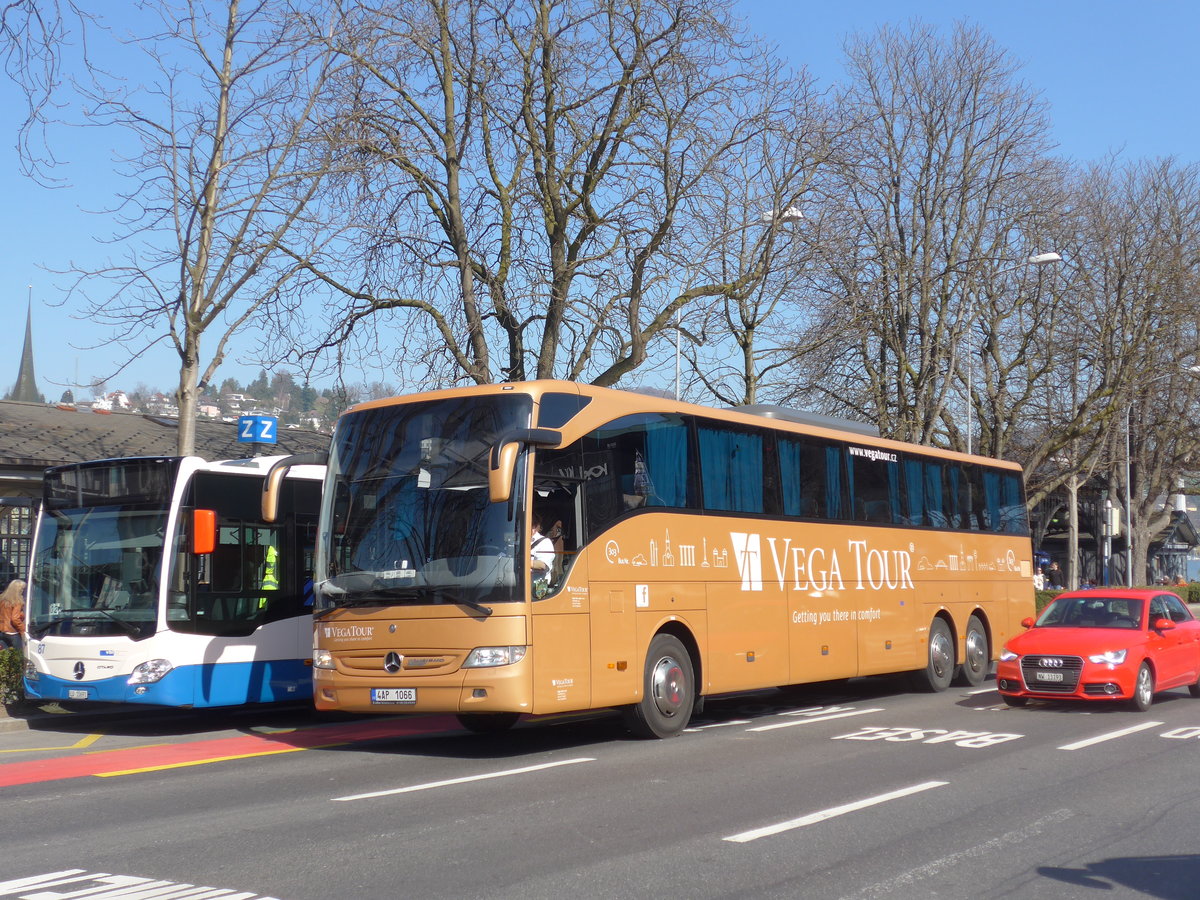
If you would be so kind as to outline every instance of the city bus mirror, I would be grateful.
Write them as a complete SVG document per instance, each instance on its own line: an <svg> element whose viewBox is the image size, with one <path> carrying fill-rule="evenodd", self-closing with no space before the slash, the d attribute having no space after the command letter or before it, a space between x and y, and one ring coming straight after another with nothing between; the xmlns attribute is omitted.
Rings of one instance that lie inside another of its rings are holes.
<svg viewBox="0 0 1200 900"><path fill-rule="evenodd" d="M1032 617L1025 617L1020 623L1023 628L1028 629L1033 627L1035 623L1035 619Z"/></svg>
<svg viewBox="0 0 1200 900"><path fill-rule="evenodd" d="M492 503L501 503L506 502L511 498L512 481L519 448L519 444L515 442L507 442L502 445L494 457L496 464L489 468L488 477L489 498Z"/></svg>
<svg viewBox="0 0 1200 900"><path fill-rule="evenodd" d="M269 524L276 523L278 516L279 497L280 487L284 477L293 466L304 465L327 465L329 453L322 451L299 454L280 458L273 463L264 476L261 503L261 514L264 522Z"/></svg>
<svg viewBox="0 0 1200 900"><path fill-rule="evenodd" d="M209 509L194 509L193 514L192 545L192 552L197 555L209 554L214 551L216 544L216 511Z"/></svg>

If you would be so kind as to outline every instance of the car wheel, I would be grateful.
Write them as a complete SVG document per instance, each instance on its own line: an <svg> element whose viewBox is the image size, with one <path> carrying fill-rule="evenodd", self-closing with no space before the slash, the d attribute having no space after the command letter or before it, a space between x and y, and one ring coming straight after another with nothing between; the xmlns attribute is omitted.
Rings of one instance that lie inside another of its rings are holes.
<svg viewBox="0 0 1200 900"><path fill-rule="evenodd" d="M955 665L954 643L948 625L940 618L934 618L930 624L928 642L928 655L926 667L913 673L913 682L916 689L931 692L940 692L949 687L954 673Z"/></svg>
<svg viewBox="0 0 1200 900"><path fill-rule="evenodd" d="M968 621L966 630L964 658L963 663L958 667L955 683L962 686L976 687L984 682L990 667L990 659L987 633L980 619L973 614Z"/></svg>
<svg viewBox="0 0 1200 900"><path fill-rule="evenodd" d="M1003 694L1001 696L1004 703L1011 707L1024 707L1027 703L1028 698L1020 696L1014 696Z"/></svg>
<svg viewBox="0 0 1200 900"><path fill-rule="evenodd" d="M464 729L479 734L496 734L508 731L515 725L519 718L519 713L473 713L469 714L458 714L457 719Z"/></svg>
<svg viewBox="0 0 1200 900"><path fill-rule="evenodd" d="M1196 682L1188 685L1190 695L1195 698L1200 696L1200 677L1198 677Z"/></svg>
<svg viewBox="0 0 1200 900"><path fill-rule="evenodd" d="M664 738L678 735L687 725L692 713L695 696L693 666L688 652L677 638L668 634L658 634L650 643L644 670L642 698L638 703L623 709L623 717L626 725L636 736L648 738Z"/></svg>
<svg viewBox="0 0 1200 900"><path fill-rule="evenodd" d="M1135 710L1144 712L1149 709L1153 701L1154 685L1153 675L1149 665L1143 662L1138 671L1130 704Z"/></svg>

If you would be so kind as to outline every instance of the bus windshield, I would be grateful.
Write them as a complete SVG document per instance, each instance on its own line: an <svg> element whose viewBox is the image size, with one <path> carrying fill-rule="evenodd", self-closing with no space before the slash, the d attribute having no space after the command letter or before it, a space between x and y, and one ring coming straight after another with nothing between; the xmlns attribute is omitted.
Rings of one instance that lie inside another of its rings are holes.
<svg viewBox="0 0 1200 900"><path fill-rule="evenodd" d="M28 629L36 638L48 633L86 635L125 634L135 638L150 636L155 630L158 575L160 571L167 517L166 510L140 511L113 507L57 510L44 516L34 554L32 587L29 602Z"/></svg>
<svg viewBox="0 0 1200 900"><path fill-rule="evenodd" d="M46 474L43 515L31 564L32 578L28 600L28 630L35 638L50 633L62 635L127 635L136 640L150 636L156 631L158 583L167 525L167 512L179 463L175 458L146 458L83 464L53 469Z"/></svg>
<svg viewBox="0 0 1200 900"><path fill-rule="evenodd" d="M489 455L494 444L508 431L529 426L533 402L528 395L504 394L386 406L349 414L340 419L330 456L323 529L316 565L316 605L318 610L350 605L457 604L470 605L521 600L524 566L517 566L519 504L490 502L488 490Z"/></svg>

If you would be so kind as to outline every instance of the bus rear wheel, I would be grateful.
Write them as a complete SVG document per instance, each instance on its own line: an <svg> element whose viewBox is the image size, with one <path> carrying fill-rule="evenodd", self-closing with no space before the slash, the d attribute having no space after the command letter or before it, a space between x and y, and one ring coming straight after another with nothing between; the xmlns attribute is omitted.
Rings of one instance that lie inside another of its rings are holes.
<svg viewBox="0 0 1200 900"><path fill-rule="evenodd" d="M623 709L623 717L626 725L634 735L646 738L665 738L677 735L686 727L691 716L695 699L694 669L688 652L677 638L669 634L657 634L652 641L647 654L643 679L642 699L638 703Z"/></svg>
<svg viewBox="0 0 1200 900"><path fill-rule="evenodd" d="M463 713L456 716L462 728L477 734L496 734L508 731L515 725L519 718L519 713Z"/></svg>
<svg viewBox="0 0 1200 900"><path fill-rule="evenodd" d="M976 687L983 683L990 667L989 645L986 631L980 619L976 615L971 615L966 626L964 658L954 682L962 686Z"/></svg>
<svg viewBox="0 0 1200 900"><path fill-rule="evenodd" d="M925 667L913 673L913 684L918 691L939 692L949 687L955 670L955 653L954 644L949 628L942 618L934 618L930 625L927 644L928 650L927 662Z"/></svg>

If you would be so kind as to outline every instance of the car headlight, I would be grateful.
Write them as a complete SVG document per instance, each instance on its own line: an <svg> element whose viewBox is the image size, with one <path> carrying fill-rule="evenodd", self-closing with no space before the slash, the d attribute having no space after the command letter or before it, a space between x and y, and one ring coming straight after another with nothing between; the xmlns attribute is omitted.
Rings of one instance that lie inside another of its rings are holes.
<svg viewBox="0 0 1200 900"><path fill-rule="evenodd" d="M1096 664L1106 664L1116 665L1124 663L1128 652L1125 648L1120 650L1112 650L1099 654L1088 656L1089 661Z"/></svg>
<svg viewBox="0 0 1200 900"><path fill-rule="evenodd" d="M463 668L492 667L514 664L522 660L526 652L526 646L501 646L497 647L482 647L473 649L463 664Z"/></svg>
<svg viewBox="0 0 1200 900"><path fill-rule="evenodd" d="M1020 655L1010 650L1006 647L1002 651L998 660L1006 662L1015 660L1019 658Z"/></svg>
<svg viewBox="0 0 1200 900"><path fill-rule="evenodd" d="M324 649L314 649L312 664L314 668L332 670L335 666L331 652Z"/></svg>
<svg viewBox="0 0 1200 900"><path fill-rule="evenodd" d="M167 659L153 659L137 665L133 670L128 680L127 684L146 684L155 683L163 678L173 669L173 664Z"/></svg>

